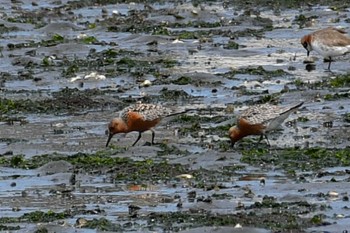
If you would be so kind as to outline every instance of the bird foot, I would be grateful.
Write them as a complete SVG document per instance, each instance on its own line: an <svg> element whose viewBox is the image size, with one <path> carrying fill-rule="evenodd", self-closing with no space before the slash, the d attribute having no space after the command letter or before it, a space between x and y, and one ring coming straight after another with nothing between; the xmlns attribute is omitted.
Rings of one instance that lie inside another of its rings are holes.
<svg viewBox="0 0 350 233"><path fill-rule="evenodd" d="M336 74L331 70L329 69L325 69L324 72L332 74Z"/></svg>
<svg viewBox="0 0 350 233"><path fill-rule="evenodd" d="M161 143L156 143L146 142L142 145L145 146L153 146L158 145Z"/></svg>

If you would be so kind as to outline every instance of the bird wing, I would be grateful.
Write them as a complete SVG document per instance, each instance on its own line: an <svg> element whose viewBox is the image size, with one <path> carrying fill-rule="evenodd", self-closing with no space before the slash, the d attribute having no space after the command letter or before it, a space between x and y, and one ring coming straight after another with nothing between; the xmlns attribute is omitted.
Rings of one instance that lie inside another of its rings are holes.
<svg viewBox="0 0 350 233"><path fill-rule="evenodd" d="M299 108L303 103L304 102L300 102L300 103L282 107L274 105L268 104L259 105L251 107L244 111L243 111L241 116L239 117L246 119L251 125L262 124L266 126L266 131L272 130L279 126L279 125L283 123L283 121L287 119L291 112L292 112Z"/></svg>
<svg viewBox="0 0 350 233"><path fill-rule="evenodd" d="M138 103L136 104L128 107L122 110L121 114L120 112L120 116L126 123L128 120L128 116L131 112L136 113L140 117L137 117L141 119L144 121L152 121L163 117L167 115L171 112L169 109L164 107L160 105L152 104L146 104Z"/></svg>
<svg viewBox="0 0 350 233"><path fill-rule="evenodd" d="M347 36L345 31L341 29L332 27L321 30L320 29L319 33L315 33L317 38L317 34L321 35L322 33L322 37L320 36L319 39L322 40L322 43L328 46L349 46L350 44L350 37ZM339 34L336 36L334 36L334 34Z"/></svg>
<svg viewBox="0 0 350 233"><path fill-rule="evenodd" d="M274 105L268 104L265 104L261 105L253 106L243 111L240 117L245 119L252 125L260 124L264 124L269 121L276 118L277 117L279 117L282 112L280 107Z"/></svg>

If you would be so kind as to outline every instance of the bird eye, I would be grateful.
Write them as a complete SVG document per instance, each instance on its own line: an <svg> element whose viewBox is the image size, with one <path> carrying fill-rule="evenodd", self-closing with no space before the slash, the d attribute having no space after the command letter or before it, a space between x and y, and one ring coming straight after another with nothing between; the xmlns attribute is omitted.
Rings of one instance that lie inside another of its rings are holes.
<svg viewBox="0 0 350 233"><path fill-rule="evenodd" d="M308 44L306 43L308 42L305 42L302 44L305 49L307 49Z"/></svg>

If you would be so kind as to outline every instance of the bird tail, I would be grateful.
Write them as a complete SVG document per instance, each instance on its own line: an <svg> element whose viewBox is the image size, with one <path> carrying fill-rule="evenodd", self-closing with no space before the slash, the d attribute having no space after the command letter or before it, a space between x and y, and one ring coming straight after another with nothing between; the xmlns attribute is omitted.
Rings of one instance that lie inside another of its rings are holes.
<svg viewBox="0 0 350 233"><path fill-rule="evenodd" d="M344 34L348 33L342 28L336 27L330 27L330 29L334 30L340 33Z"/></svg>
<svg viewBox="0 0 350 233"><path fill-rule="evenodd" d="M298 108L304 104L304 102L301 102L297 104L290 107L285 108L287 109L280 115L286 115L284 114L288 115L293 112L297 110Z"/></svg>
<svg viewBox="0 0 350 233"><path fill-rule="evenodd" d="M299 108L300 107L305 103L303 102L301 102L296 105L291 107L290 110L294 110Z"/></svg>
<svg viewBox="0 0 350 233"><path fill-rule="evenodd" d="M198 109L186 109L184 110L179 112L171 113L165 116L166 117L171 117L179 115L184 114L191 111L198 111Z"/></svg>

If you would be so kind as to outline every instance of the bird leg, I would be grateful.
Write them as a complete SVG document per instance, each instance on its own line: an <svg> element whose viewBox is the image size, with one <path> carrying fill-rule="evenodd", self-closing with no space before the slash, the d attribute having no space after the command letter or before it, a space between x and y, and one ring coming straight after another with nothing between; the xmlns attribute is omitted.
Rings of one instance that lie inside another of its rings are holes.
<svg viewBox="0 0 350 233"><path fill-rule="evenodd" d="M331 71L330 68L332 59L331 61L331 59L330 57L328 68L328 69L326 70Z"/></svg>
<svg viewBox="0 0 350 233"><path fill-rule="evenodd" d="M259 144L264 138L264 136L266 140L268 145L270 146L270 143L266 134L261 134L258 142L256 143Z"/></svg>
<svg viewBox="0 0 350 233"><path fill-rule="evenodd" d="M270 146L271 146L267 136L267 134L264 134L265 137L269 147Z"/></svg>
<svg viewBox="0 0 350 233"><path fill-rule="evenodd" d="M151 144L154 145L155 144L154 141L155 135L155 131L152 129L150 129L152 133L152 137Z"/></svg>
<svg viewBox="0 0 350 233"><path fill-rule="evenodd" d="M140 140L141 136L141 132L140 131L137 139L132 145L132 146L136 146L134 145Z"/></svg>
<svg viewBox="0 0 350 233"><path fill-rule="evenodd" d="M328 66L329 67L325 70L328 72L333 72L330 70L332 59L331 57L328 57L328 59L325 58L324 62L325 61L329 60L327 61L329 61Z"/></svg>

